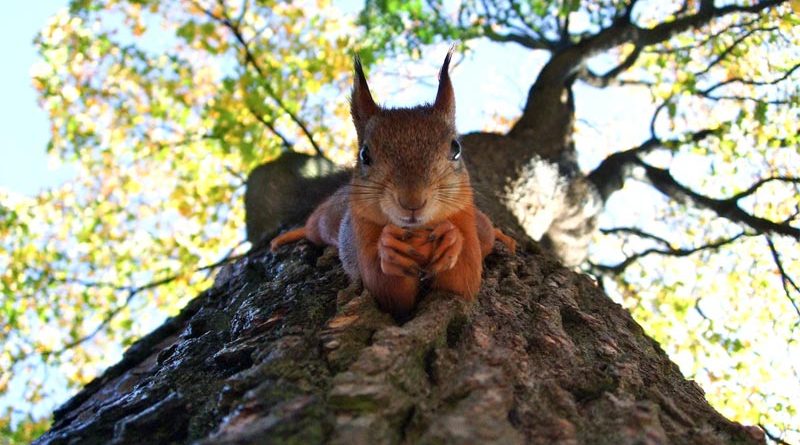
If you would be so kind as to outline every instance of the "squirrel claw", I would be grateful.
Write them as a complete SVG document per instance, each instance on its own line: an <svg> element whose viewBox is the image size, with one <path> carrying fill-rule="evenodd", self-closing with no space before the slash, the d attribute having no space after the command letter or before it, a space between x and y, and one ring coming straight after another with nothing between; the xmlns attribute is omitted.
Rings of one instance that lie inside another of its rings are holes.
<svg viewBox="0 0 800 445"><path fill-rule="evenodd" d="M423 254L413 247L407 247L404 252L407 256L411 257L416 261L419 263L423 263L427 261L427 259Z"/></svg>
<svg viewBox="0 0 800 445"><path fill-rule="evenodd" d="M427 258L412 245L403 241L402 239L407 231L396 226L387 225L384 229L380 237L378 244L378 251L381 269L384 274L394 276L401 276L418 279L426 272L419 265L427 262Z"/></svg>
<svg viewBox="0 0 800 445"><path fill-rule="evenodd" d="M433 229L428 237L428 241L434 241L437 239L443 237L447 233L451 231L456 230L456 228L450 221L446 220L439 224Z"/></svg>
<svg viewBox="0 0 800 445"><path fill-rule="evenodd" d="M399 262L395 262L386 259L382 259L380 264L381 270L384 274L391 276L400 276L412 278L418 278L423 271L417 265L404 266Z"/></svg>
<svg viewBox="0 0 800 445"><path fill-rule="evenodd" d="M385 256L390 258L393 260L398 257L403 257L414 263L423 263L427 261L423 254L412 247L408 246L404 247L402 243L384 242L379 245L381 252L381 256Z"/></svg>
<svg viewBox="0 0 800 445"><path fill-rule="evenodd" d="M427 269L430 276L452 269L457 262L463 247L464 238L460 231L450 221L445 221L435 228L431 235L436 234L439 239Z"/></svg>
<svg viewBox="0 0 800 445"><path fill-rule="evenodd" d="M413 231L391 224L387 224L389 225L384 226L382 234L384 236L389 236L397 239L401 241L406 241L412 238L414 235Z"/></svg>

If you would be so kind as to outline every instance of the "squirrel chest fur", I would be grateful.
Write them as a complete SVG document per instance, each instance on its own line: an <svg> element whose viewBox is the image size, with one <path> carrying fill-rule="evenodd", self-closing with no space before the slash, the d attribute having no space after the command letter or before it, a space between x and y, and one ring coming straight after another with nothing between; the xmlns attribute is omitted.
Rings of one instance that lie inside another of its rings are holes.
<svg viewBox="0 0 800 445"><path fill-rule="evenodd" d="M483 258L493 249L495 238L501 241L513 252L515 245L513 240L494 227L489 219L474 206L472 190L455 129L455 98L448 71L451 53L447 54L440 72L438 92L434 104L407 108L381 108L374 102L359 60L355 60L355 77L351 100L351 112L357 133L359 148L356 166L350 183L341 188L315 209L303 227L282 234L271 241L272 250L286 243L305 238L314 243L336 246L345 269L352 279L360 279L365 287L376 299L381 308L397 316L406 316L415 306L423 282L435 289L450 291L470 300L476 296L480 286Z"/></svg>

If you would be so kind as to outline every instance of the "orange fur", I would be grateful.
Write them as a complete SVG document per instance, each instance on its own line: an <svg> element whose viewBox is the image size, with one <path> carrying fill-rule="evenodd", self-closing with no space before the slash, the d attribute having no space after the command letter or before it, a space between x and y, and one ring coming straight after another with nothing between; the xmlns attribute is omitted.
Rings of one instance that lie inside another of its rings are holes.
<svg viewBox="0 0 800 445"><path fill-rule="evenodd" d="M462 240L461 250L453 267L438 274L434 277L433 288L449 291L458 294L469 301L473 300L479 291L481 279L483 254L478 235L475 213L473 206L469 206L462 211L448 218L448 221L454 225Z"/></svg>
<svg viewBox="0 0 800 445"><path fill-rule="evenodd" d="M498 228L494 227L490 219L481 211L476 209L475 213L478 235L481 247L482 256L484 257L490 253L493 249L495 240L500 241L513 254L516 250L516 241L512 238L504 233Z"/></svg>
<svg viewBox="0 0 800 445"><path fill-rule="evenodd" d="M498 228L493 228L495 239L499 241L506 246L506 247L513 255L516 251L516 242L514 239L502 232L502 230Z"/></svg>
<svg viewBox="0 0 800 445"><path fill-rule="evenodd" d="M420 283L418 275L391 275L385 272L382 266L380 238L385 228L362 219L357 218L353 220L358 261L358 267L363 284L373 295L382 309L397 315L403 315L409 313L415 305Z"/></svg>
<svg viewBox="0 0 800 445"><path fill-rule="evenodd" d="M273 239L270 243L270 249L274 252L282 245L290 243L295 242L301 239L307 238L307 234L305 226L300 228L294 229L283 233Z"/></svg>
<svg viewBox="0 0 800 445"><path fill-rule="evenodd" d="M356 61L356 74L351 101L351 112L357 132L360 150L352 181L337 191L310 215L304 227L278 236L272 242L272 249L304 237L314 243L337 246L345 270L354 279L360 278L382 309L398 316L408 315L416 304L423 281L430 279L432 288L452 292L472 301L480 289L483 258L493 250L495 240L502 241L513 253L516 242L492 225L488 217L474 207L472 189L460 152L455 125L455 99L448 73L449 53L440 72L440 81L435 104L410 108L384 109L374 103L360 64Z"/></svg>

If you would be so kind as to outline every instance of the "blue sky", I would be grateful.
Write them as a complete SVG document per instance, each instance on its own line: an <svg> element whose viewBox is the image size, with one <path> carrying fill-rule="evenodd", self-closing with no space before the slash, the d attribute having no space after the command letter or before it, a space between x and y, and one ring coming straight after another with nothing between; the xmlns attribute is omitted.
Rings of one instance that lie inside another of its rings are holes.
<svg viewBox="0 0 800 445"><path fill-rule="evenodd" d="M70 168L49 169L46 153L46 146L49 139L47 114L36 103L36 93L31 84L29 70L37 55L33 43L33 39L46 20L62 7L66 7L68 0L36 0L36 7L14 7L12 13L0 14L0 52L5 60L0 74L0 147L0 187L31 196L44 187L57 184L70 177Z"/></svg>

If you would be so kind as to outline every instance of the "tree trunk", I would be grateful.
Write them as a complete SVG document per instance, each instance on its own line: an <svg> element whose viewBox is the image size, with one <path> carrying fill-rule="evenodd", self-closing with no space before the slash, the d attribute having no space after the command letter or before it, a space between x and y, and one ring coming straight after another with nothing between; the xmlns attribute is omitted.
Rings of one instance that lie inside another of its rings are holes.
<svg viewBox="0 0 800 445"><path fill-rule="evenodd" d="M708 405L699 386L685 379L655 341L647 337L627 312L603 294L591 279L567 269L531 242L525 242L515 257L502 250L487 257L482 289L475 303L465 303L452 296L436 292L426 295L413 318L401 325L377 309L369 293L349 284L333 249L320 249L303 242L282 249L276 256L260 249L222 270L213 287L199 295L181 313L131 347L120 362L91 383L56 412L54 426L37 443L123 444L128 443L326 443L343 444L446 443L551 444L764 443L760 430L728 421Z"/></svg>

